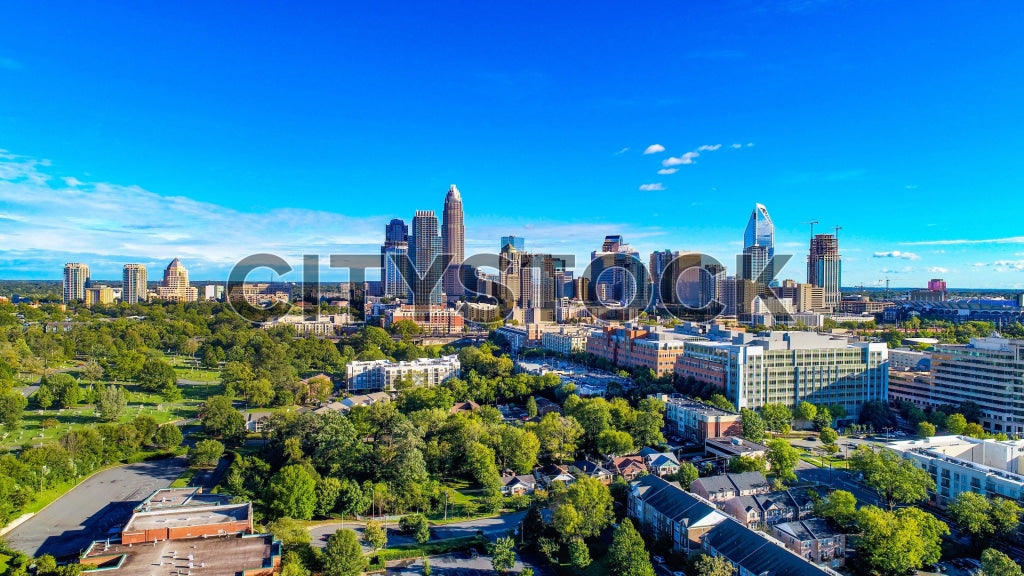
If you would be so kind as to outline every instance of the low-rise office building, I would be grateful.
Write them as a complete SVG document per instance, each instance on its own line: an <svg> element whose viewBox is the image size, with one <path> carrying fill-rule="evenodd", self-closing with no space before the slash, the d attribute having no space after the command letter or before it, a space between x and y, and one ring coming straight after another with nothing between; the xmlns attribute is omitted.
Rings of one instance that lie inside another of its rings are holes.
<svg viewBox="0 0 1024 576"><path fill-rule="evenodd" d="M1002 497L1015 500L1024 506L1024 440L1007 441L984 440L963 436L936 436L927 439L897 441L886 444L886 448L893 450L912 460L931 475L937 486L933 499L936 505L945 506L962 492L971 491L990 497Z"/></svg>
<svg viewBox="0 0 1024 576"><path fill-rule="evenodd" d="M731 460L733 458L741 456L766 458L768 448L763 445L749 441L737 436L727 436L729 437L711 438L705 439L705 452L714 456Z"/></svg>
<svg viewBox="0 0 1024 576"><path fill-rule="evenodd" d="M702 337L666 330L656 327L640 327L628 322L622 327L607 327L591 332L586 341L586 352L607 360L620 367L627 368L648 368L661 377L672 372L676 360L683 352L685 342L705 339Z"/></svg>
<svg viewBox="0 0 1024 576"><path fill-rule="evenodd" d="M665 423L668 431L676 434L685 439L701 442L710 437L717 437L737 435L742 433L741 416L737 413L723 410L697 401L687 397L662 395L658 397L666 404Z"/></svg>

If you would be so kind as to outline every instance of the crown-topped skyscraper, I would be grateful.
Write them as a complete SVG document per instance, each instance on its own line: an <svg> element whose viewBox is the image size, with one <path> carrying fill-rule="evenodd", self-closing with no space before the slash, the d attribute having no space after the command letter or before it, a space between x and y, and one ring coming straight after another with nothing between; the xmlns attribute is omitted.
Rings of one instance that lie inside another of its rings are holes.
<svg viewBox="0 0 1024 576"><path fill-rule="evenodd" d="M452 184L447 193L443 207L441 232L442 240L442 253L452 255L451 265L446 269L443 278L443 289L449 301L454 301L463 295L463 288L459 278L459 274L465 255L465 239L464 214L461 196L456 184Z"/></svg>

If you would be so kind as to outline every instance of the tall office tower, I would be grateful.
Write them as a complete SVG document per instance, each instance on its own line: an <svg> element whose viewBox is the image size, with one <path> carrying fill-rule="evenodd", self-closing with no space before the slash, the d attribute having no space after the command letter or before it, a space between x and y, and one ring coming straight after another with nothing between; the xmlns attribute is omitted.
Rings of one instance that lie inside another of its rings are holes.
<svg viewBox="0 0 1024 576"><path fill-rule="evenodd" d="M656 308L661 308L664 304L666 299L662 294L660 283L665 271L673 260L681 254L678 251L674 252L667 249L662 251L656 251L651 253L650 258L649 270L652 286L652 293L654 297L653 303Z"/></svg>
<svg viewBox="0 0 1024 576"><path fill-rule="evenodd" d="M692 252L677 252L661 271L659 281L655 287L660 290L662 307L678 318L696 321L707 321L723 313L723 304L719 298L719 282L725 271L724 267L711 257L700 253Z"/></svg>
<svg viewBox="0 0 1024 576"><path fill-rule="evenodd" d="M832 234L819 234L812 237L807 264L807 282L813 286L823 288L825 293L825 306L837 310L841 299L841 256L838 249L838 238Z"/></svg>
<svg viewBox="0 0 1024 576"><path fill-rule="evenodd" d="M406 298L408 293L406 282L401 273L401 267L409 253L408 244L409 228L402 219L393 219L385 228L385 242L381 249L381 261L382 276L381 288L383 296L390 298Z"/></svg>
<svg viewBox="0 0 1024 576"><path fill-rule="evenodd" d="M122 293L121 300L123 303L134 304L147 299L147 269L145 265L136 263L124 264L123 270L122 287Z"/></svg>
<svg viewBox="0 0 1024 576"><path fill-rule="evenodd" d="M633 318L650 305L651 287L647 267L639 258L639 253L623 241L620 235L611 235L606 237L601 250L592 253L589 274L590 285L588 290L591 302L600 303L609 314L603 319L629 320Z"/></svg>
<svg viewBox="0 0 1024 576"><path fill-rule="evenodd" d="M502 246L499 256L499 283L503 286L500 297L510 309L518 303L521 292L521 269L522 265L521 258L523 253L524 243L522 238L509 237L503 237ZM505 242L506 238L510 238L517 241Z"/></svg>
<svg viewBox="0 0 1024 576"><path fill-rule="evenodd" d="M511 245L517 252L525 252L525 243L524 238L513 236L501 236L500 250L503 250L506 246Z"/></svg>
<svg viewBox="0 0 1024 576"><path fill-rule="evenodd" d="M740 278L756 281L760 276L767 285L774 277L771 259L774 257L774 227L770 216L765 206L757 203L750 216L744 236L743 264Z"/></svg>
<svg viewBox="0 0 1024 576"><path fill-rule="evenodd" d="M452 256L452 263L444 272L443 288L447 298L451 301L457 300L464 293L460 278L460 273L465 256L464 250L465 242L464 214L461 196L456 185L452 183L446 195L442 216L442 252Z"/></svg>
<svg viewBox="0 0 1024 576"><path fill-rule="evenodd" d="M408 297L409 304L422 305L439 304L442 300L442 272L439 265L443 262L439 259L442 247L437 217L434 211L422 211L417 211L413 219L409 241L409 252L414 270L404 273L412 290ZM433 265L436 258L439 263Z"/></svg>
<svg viewBox="0 0 1024 576"><path fill-rule="evenodd" d="M85 291L90 279L90 270L87 264L71 262L65 264L63 275L63 299L64 303L68 303L72 301L84 301L85 297Z"/></svg>
<svg viewBox="0 0 1024 576"><path fill-rule="evenodd" d="M174 258L164 271L163 280L161 284L157 289L157 296L168 301L189 302L193 302L198 300L198 289L190 286L188 272L178 258Z"/></svg>

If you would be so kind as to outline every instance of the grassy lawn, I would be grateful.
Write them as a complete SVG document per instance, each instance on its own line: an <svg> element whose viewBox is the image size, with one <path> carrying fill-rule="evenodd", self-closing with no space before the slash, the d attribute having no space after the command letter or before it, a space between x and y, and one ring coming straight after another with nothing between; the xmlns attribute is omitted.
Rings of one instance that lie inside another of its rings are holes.
<svg viewBox="0 0 1024 576"><path fill-rule="evenodd" d="M390 561L439 555L465 550L475 547L485 547L489 541L483 536L472 536L428 542L422 545L414 544L393 547L381 550L371 555L371 559L367 571L383 570L386 562Z"/></svg>
<svg viewBox="0 0 1024 576"><path fill-rule="evenodd" d="M824 457L824 467L822 457L817 454L810 454L805 452L801 454L801 460L807 462L820 468L825 467L831 462L832 468L837 469L848 469L849 465L847 460L829 456Z"/></svg>
<svg viewBox="0 0 1024 576"><path fill-rule="evenodd" d="M470 488L470 484L463 480L450 480L443 485L452 490L452 495L448 503L447 520L443 510L438 513L425 515L435 525L464 521L470 519L491 516L495 515L478 513L479 506L476 495L480 490Z"/></svg>

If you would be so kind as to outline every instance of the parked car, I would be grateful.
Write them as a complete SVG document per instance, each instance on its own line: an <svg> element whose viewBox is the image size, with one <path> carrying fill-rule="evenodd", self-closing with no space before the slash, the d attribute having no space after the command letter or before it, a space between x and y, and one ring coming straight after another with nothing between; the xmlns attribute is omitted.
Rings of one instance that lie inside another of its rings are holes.
<svg viewBox="0 0 1024 576"><path fill-rule="evenodd" d="M655 562L660 564L664 563L665 559L661 556L654 556L653 559Z"/></svg>

